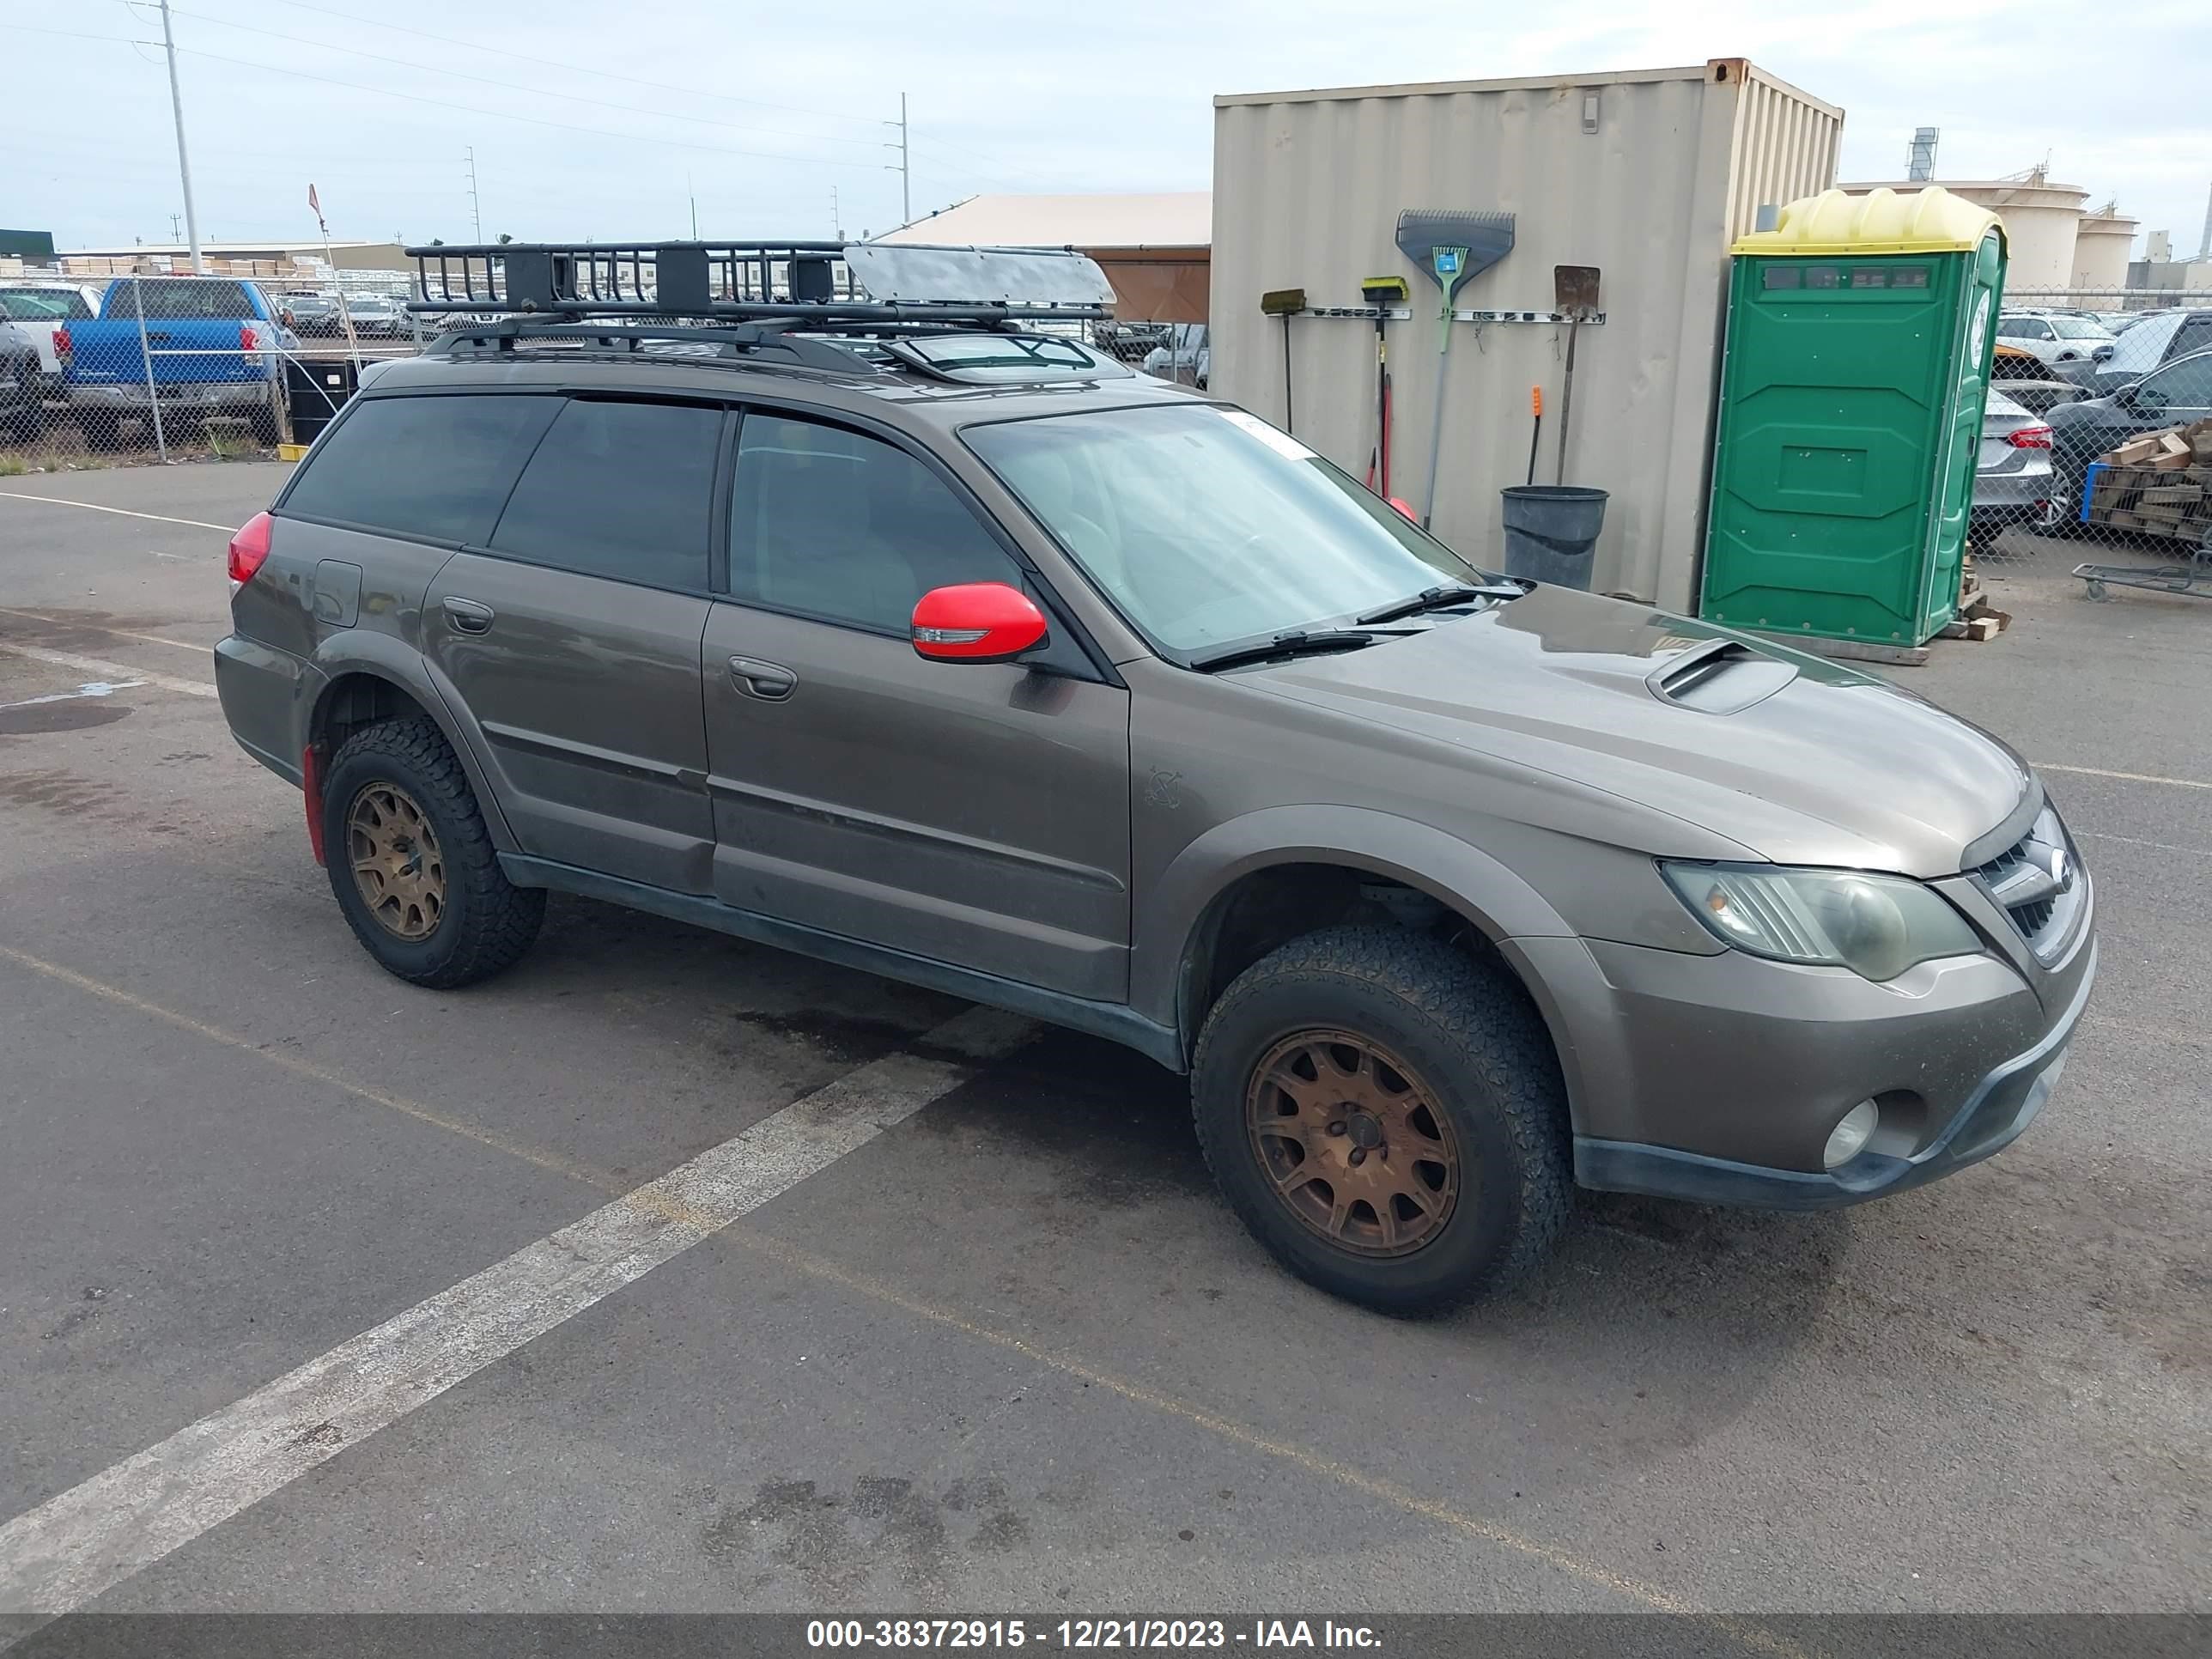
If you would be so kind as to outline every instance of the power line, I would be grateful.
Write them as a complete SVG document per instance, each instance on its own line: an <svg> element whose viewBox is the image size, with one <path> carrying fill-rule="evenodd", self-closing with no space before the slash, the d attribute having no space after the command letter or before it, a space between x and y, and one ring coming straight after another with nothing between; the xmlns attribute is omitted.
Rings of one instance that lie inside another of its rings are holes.
<svg viewBox="0 0 2212 1659"><path fill-rule="evenodd" d="M434 41L580 74L590 75L661 90L779 111L873 125L880 123L845 112L790 106L638 77L609 70L518 52L510 49L440 34L313 3L307 0L282 0L283 3L346 21L407 33Z"/></svg>
<svg viewBox="0 0 2212 1659"><path fill-rule="evenodd" d="M264 28L178 7L175 13L221 27L326 51L406 68L419 72L440 74L479 84L587 105L627 113L678 120L731 130L824 142L867 143L867 140L735 123L561 92L327 42Z"/></svg>
<svg viewBox="0 0 2212 1659"><path fill-rule="evenodd" d="M469 113L594 137L757 159L871 171L879 163L752 150L702 143L690 140L633 134L456 103L446 99L425 96L190 48L179 47L179 52L289 79L310 81L422 104L449 112Z"/></svg>

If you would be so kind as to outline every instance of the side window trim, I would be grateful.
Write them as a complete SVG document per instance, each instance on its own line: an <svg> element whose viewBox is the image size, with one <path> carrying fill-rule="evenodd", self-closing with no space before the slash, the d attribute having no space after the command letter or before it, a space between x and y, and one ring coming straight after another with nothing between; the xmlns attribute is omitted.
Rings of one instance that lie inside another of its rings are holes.
<svg viewBox="0 0 2212 1659"><path fill-rule="evenodd" d="M727 489L719 493L726 508L736 482L736 466L744 421L748 414L804 422L882 441L916 461L945 489L1014 565L1047 614L1055 638L1067 640L1091 672L1079 676L1066 664L1036 665L1041 670L1119 686L1121 677L1048 580L1007 529L940 459L896 430L843 410L748 396L739 406L729 440L730 465ZM731 590L729 565L732 537L726 526L721 537L719 600L765 614L787 615L813 623L907 642L905 631L799 610L738 595Z"/></svg>
<svg viewBox="0 0 2212 1659"><path fill-rule="evenodd" d="M563 386L547 389L566 405L583 402L688 407L718 412L722 418L714 498L708 503L706 556L707 585L702 587L682 586L592 571L579 571L548 560L528 557L514 550L492 546L525 476L561 418L559 412L550 420L514 477L483 544L460 544L455 550L534 568L542 568L659 592L714 600L728 597L715 586L718 556L715 538L726 518L726 504L722 499L721 464L733 443L734 410L726 401L711 397L659 396L622 390Z"/></svg>

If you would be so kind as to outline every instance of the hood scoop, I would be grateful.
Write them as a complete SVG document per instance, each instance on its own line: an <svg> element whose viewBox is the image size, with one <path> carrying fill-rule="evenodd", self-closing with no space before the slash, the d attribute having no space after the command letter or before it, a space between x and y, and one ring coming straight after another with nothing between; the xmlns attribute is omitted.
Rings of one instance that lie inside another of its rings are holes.
<svg viewBox="0 0 2212 1659"><path fill-rule="evenodd" d="M1784 689L1797 677L1797 668L1735 640L1715 640L1671 658L1646 678L1647 688L1662 701L1698 712L1723 715L1738 713Z"/></svg>

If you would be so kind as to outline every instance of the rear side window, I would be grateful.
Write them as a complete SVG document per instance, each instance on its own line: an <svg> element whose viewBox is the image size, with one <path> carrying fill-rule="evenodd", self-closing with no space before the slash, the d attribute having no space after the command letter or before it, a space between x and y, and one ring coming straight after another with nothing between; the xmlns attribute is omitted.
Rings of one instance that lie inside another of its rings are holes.
<svg viewBox="0 0 2212 1659"><path fill-rule="evenodd" d="M2212 345L2212 314L2192 316L2180 326L2167 353L2168 357L2178 357Z"/></svg>
<svg viewBox="0 0 2212 1659"><path fill-rule="evenodd" d="M174 320L208 319L245 320L256 316L244 283L234 281L161 278L118 283L110 291L103 313L109 319L136 318L140 303L148 319Z"/></svg>
<svg viewBox="0 0 2212 1659"><path fill-rule="evenodd" d="M370 398L351 410L301 471L281 504L284 514L456 544L487 542L516 479L561 404L550 396L463 396Z"/></svg>
<svg viewBox="0 0 2212 1659"><path fill-rule="evenodd" d="M709 526L723 416L719 408L579 399L563 407L524 471L491 539L492 550L537 563L654 586L703 592L708 587Z"/></svg>

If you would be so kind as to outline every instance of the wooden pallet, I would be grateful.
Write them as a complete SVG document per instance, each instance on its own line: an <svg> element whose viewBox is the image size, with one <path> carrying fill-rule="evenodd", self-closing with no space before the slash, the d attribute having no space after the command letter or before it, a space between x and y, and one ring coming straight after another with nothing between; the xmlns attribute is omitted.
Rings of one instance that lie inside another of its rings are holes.
<svg viewBox="0 0 2212 1659"><path fill-rule="evenodd" d="M1982 587L1971 552L1962 557L1960 592L1953 622L1941 630L1937 638L1989 641L2010 625L2011 614L1996 608Z"/></svg>
<svg viewBox="0 0 2212 1659"><path fill-rule="evenodd" d="M2197 543L2212 542L2212 465L2144 467L2107 464L2097 469L2088 500L2087 516L2089 523Z"/></svg>

